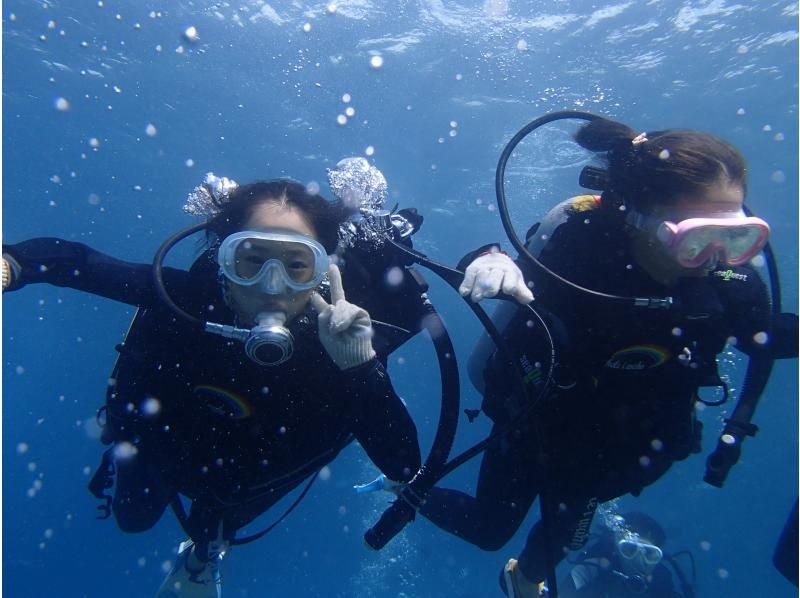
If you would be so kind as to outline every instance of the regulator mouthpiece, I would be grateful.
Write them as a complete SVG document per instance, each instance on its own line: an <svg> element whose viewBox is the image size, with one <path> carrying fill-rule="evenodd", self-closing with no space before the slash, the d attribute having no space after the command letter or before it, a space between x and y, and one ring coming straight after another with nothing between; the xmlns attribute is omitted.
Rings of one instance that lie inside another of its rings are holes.
<svg viewBox="0 0 800 598"><path fill-rule="evenodd" d="M260 313L257 318L258 325L251 329L245 341L245 352L249 358L260 365L274 366L284 363L293 355L294 339L290 331L285 327L286 315L280 312Z"/></svg>

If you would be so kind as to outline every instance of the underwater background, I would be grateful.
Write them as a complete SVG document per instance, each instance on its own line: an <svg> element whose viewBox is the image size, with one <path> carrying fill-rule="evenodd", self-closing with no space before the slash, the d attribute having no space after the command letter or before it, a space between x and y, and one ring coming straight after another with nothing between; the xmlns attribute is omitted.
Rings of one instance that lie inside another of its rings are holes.
<svg viewBox="0 0 800 598"><path fill-rule="evenodd" d="M671 127L698 128L732 141L749 160L748 206L769 222L783 285L784 311L798 310L798 7L787 0L640 0L607 4L577 0L403 0L259 1L14 0L3 2L3 242L13 243L38 235L76 240L125 260L149 262L162 240L193 221L180 210L187 193L210 171L244 182L286 176L328 191L325 170L347 155L367 156L389 179L389 206L416 207L426 218L414 246L437 260L454 265L467 251L492 240L507 246L494 200L494 170L503 145L526 123L553 110L578 109L610 116L643 131ZM110 521L99 521L86 485L103 452L94 416L134 309L70 290L40 285L3 296L3 595L10 597L154 596L184 535L169 512L151 532L126 536ZM233 550L223 567L225 597L498 597L497 574L508 558L517 555L539 511L535 506L513 541L496 553L484 553L418 519L378 554L365 548L362 536L389 503L386 495L355 495L351 485L371 480L377 473L358 446L351 444L329 468L292 515L261 541ZM657 518L667 531L666 551L691 550L697 564L697 596L794 596L797 591L771 567L772 549L798 491L797 360L778 362L754 420L761 431L745 443L741 460L721 491L702 482L705 459L732 404L704 410L704 452L680 463L636 500L628 496L607 507L609 511L644 510ZM507 193L519 236L557 202L581 191L576 179L586 158L568 138L569 126L554 126L526 139L509 163ZM426 453L435 432L439 408L439 376L430 342L421 335L391 355L390 375L416 420ZM462 372L462 407L478 407L480 399L467 380L465 362L481 328L457 294L427 273L432 297L453 338ZM483 415L473 425L460 420L455 454L486 436L489 421ZM474 492L479 459L475 459L442 482ZM746 361L733 351L720 357L734 384ZM255 532L280 516L293 495L249 528ZM196 246L188 240L170 263L187 266Z"/></svg>

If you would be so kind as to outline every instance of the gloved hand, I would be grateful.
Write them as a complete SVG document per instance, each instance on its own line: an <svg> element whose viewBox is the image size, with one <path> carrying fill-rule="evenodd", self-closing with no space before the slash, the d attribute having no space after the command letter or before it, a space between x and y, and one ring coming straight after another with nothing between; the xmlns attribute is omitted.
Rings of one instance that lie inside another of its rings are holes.
<svg viewBox="0 0 800 598"><path fill-rule="evenodd" d="M376 354L372 346L372 329L370 316L365 310L346 301L340 272L336 264L331 264L328 272L330 283L332 305L327 303L316 291L311 295L311 304L318 313L318 329L320 341L336 365L343 371L369 362Z"/></svg>
<svg viewBox="0 0 800 598"><path fill-rule="evenodd" d="M3 255L2 260L2 291L4 292L10 289L16 279L19 275L20 267L18 263L9 255Z"/></svg>
<svg viewBox="0 0 800 598"><path fill-rule="evenodd" d="M464 278L458 290L463 297L469 295L473 302L478 302L483 299L494 297L501 291L513 297L521 304L525 305L533 301L533 294L526 284L522 272L509 256L498 251L481 255L471 262L466 269Z"/></svg>

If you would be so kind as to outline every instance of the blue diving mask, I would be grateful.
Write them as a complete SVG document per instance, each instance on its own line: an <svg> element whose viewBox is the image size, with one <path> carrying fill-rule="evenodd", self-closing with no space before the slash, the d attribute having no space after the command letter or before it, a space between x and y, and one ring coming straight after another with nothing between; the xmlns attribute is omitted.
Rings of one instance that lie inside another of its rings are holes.
<svg viewBox="0 0 800 598"><path fill-rule="evenodd" d="M261 291L269 295L289 294L313 289L320 284L329 267L329 259L323 246L315 240L300 234L281 232L253 231L242 231L230 235L223 240L218 251L218 261L221 271L226 278L237 285L248 287L255 286Z"/></svg>

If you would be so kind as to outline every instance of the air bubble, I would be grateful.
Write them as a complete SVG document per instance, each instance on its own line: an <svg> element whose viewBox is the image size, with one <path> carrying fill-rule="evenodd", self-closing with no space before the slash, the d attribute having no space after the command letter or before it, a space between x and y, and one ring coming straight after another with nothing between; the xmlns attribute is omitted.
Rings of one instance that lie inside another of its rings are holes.
<svg viewBox="0 0 800 598"><path fill-rule="evenodd" d="M69 101L62 97L57 97L54 102L54 106L58 111L65 112L70 110L70 105Z"/></svg>
<svg viewBox="0 0 800 598"><path fill-rule="evenodd" d="M326 481L330 480L332 473L331 474L331 470L327 465L322 467L319 471L319 477L322 481Z"/></svg>
<svg viewBox="0 0 800 598"><path fill-rule="evenodd" d="M147 136L151 137L155 137L157 134L157 129L152 123L148 123L145 128L145 132Z"/></svg>
<svg viewBox="0 0 800 598"><path fill-rule="evenodd" d="M668 149L664 149L658 154L659 159L664 160L666 160L670 158L670 153Z"/></svg>
<svg viewBox="0 0 800 598"><path fill-rule="evenodd" d="M189 26L184 30L183 37L190 43L196 43L199 39L199 34L197 29L193 26Z"/></svg>
<svg viewBox="0 0 800 598"><path fill-rule="evenodd" d="M306 33L308 33L312 30L312 26L311 24L307 22L302 26L302 30Z"/></svg>
<svg viewBox="0 0 800 598"><path fill-rule="evenodd" d="M377 70L381 69L384 64L384 60L382 56L378 55L370 57L370 65L372 69Z"/></svg>
<svg viewBox="0 0 800 598"><path fill-rule="evenodd" d="M769 340L769 336L767 332L761 331L753 335L753 339L756 344L761 345L765 345Z"/></svg>
<svg viewBox="0 0 800 598"><path fill-rule="evenodd" d="M345 115L349 118L351 118L355 116L355 110L352 106L348 106L345 111Z"/></svg>
<svg viewBox="0 0 800 598"><path fill-rule="evenodd" d="M193 159L189 158L190 159L186 159L184 164L185 164L186 167L191 168L195 165L195 163Z"/></svg>
<svg viewBox="0 0 800 598"><path fill-rule="evenodd" d="M392 287L397 287L403 282L404 274L402 269L398 267L393 267L387 271L385 278L388 285Z"/></svg>
<svg viewBox="0 0 800 598"><path fill-rule="evenodd" d="M366 156L373 156L375 152L375 151L374 147L370 145L370 146L367 147L364 152Z"/></svg>
<svg viewBox="0 0 800 598"><path fill-rule="evenodd" d="M336 119L336 121L338 125L343 126L347 124L347 117L343 114L339 114Z"/></svg>
<svg viewBox="0 0 800 598"><path fill-rule="evenodd" d="M141 411L146 415L150 416L154 416L158 414L161 410L161 403L157 398L153 397L149 397L144 400L141 407Z"/></svg>

